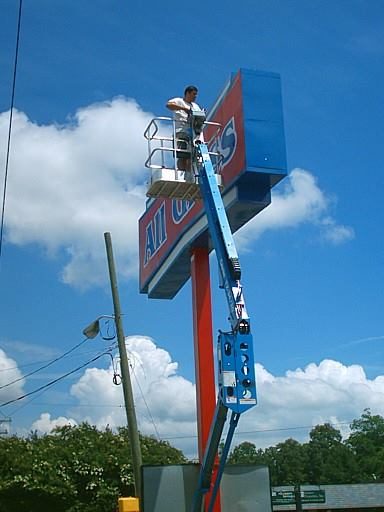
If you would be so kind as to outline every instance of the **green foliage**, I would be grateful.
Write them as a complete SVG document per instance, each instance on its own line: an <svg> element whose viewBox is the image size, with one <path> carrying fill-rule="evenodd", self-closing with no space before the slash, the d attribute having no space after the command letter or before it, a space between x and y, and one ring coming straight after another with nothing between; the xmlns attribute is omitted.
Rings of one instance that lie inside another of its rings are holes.
<svg viewBox="0 0 384 512"><path fill-rule="evenodd" d="M283 481L289 484L293 485L298 482L302 482L305 478L306 456L306 450L299 442L293 439L289 439L284 442L277 445L274 452L274 457L276 462L272 469L271 474L272 482L276 482Z"/></svg>
<svg viewBox="0 0 384 512"><path fill-rule="evenodd" d="M260 461L258 459L258 452L255 445L250 442L244 442L234 448L227 461L232 464L260 464Z"/></svg>
<svg viewBox="0 0 384 512"><path fill-rule="evenodd" d="M302 444L292 439L265 449L258 449L253 443L245 442L235 447L229 458L229 463L241 463L264 464L269 466L272 485L317 484L333 484L384 481L384 418L378 415L371 415L370 410L365 410L361 417L350 424L351 433L348 439L343 440L340 431L329 424L314 426L309 435L309 442Z"/></svg>
<svg viewBox="0 0 384 512"><path fill-rule="evenodd" d="M358 470L354 456L348 445L343 443L340 431L336 429L329 424L315 426L310 433L310 440L307 446L307 451L308 459L306 471L308 483L325 484L334 483L332 484L349 483L354 482L357 477Z"/></svg>
<svg viewBox="0 0 384 512"><path fill-rule="evenodd" d="M12 437L0 439L0 512L19 512L23 510L32 512L115 512L118 496L132 494L133 475L128 428L120 428L116 434L108 428L102 431L85 423L76 427L67 426L56 429L52 434L39 437L33 432L26 438ZM302 444L292 438L266 449L258 449L252 442L245 442L234 448L229 458L230 463L264 464L269 465L272 485L305 483L320 484L352 483L384 481L384 418L365 410L361 417L351 422L351 433L348 439L343 440L340 431L329 424L314 426L309 435L309 442ZM150 437L141 436L141 446L144 464L177 464L186 462L184 455L166 442L156 440Z"/></svg>
<svg viewBox="0 0 384 512"><path fill-rule="evenodd" d="M40 437L33 433L26 439L15 437L0 439L0 512L19 512L23 510L30 512L111 512L116 510L117 499L119 495L129 495L132 491L133 477L128 429L120 428L117 434L108 429L100 431L86 423L76 427L67 426L56 429L52 434ZM187 462L182 453L165 442L159 442L150 437L141 436L141 445L144 464L166 464Z"/></svg>
<svg viewBox="0 0 384 512"><path fill-rule="evenodd" d="M356 458L358 464L361 469L361 481L367 482L372 481L384 481L384 418L379 415L372 415L370 411L366 408L360 419L353 421L351 425L351 434L348 440L348 444L352 450Z"/></svg>

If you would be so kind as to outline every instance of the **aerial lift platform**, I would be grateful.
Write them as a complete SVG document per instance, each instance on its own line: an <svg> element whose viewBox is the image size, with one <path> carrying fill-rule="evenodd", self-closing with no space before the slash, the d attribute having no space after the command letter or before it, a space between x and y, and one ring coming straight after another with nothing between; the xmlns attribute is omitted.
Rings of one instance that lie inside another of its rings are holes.
<svg viewBox="0 0 384 512"><path fill-rule="evenodd" d="M174 119L170 117L155 117L150 123L144 133L144 137L148 140L148 157L144 165L151 170L150 180L148 185L147 196L152 198L159 197L164 197L172 199L193 200L198 199L202 199L201 190L196 169L189 171L185 171L177 169L177 155L181 153L187 157L191 158L193 151L193 146L199 139L200 134L195 134L186 145L185 149L176 148L177 136ZM220 155L216 152L208 152L213 164L217 183L220 189L222 188L222 182L220 172ZM208 147L212 146L219 135L221 126L217 123L209 122L204 122L204 125L214 127L214 132L210 140L206 143ZM196 111L196 117L200 111Z"/></svg>
<svg viewBox="0 0 384 512"><path fill-rule="evenodd" d="M221 195L220 154L209 150L220 131L220 124L207 122L203 111L191 111L189 118L192 135L190 146L185 151L191 162L191 171L180 171L177 167L177 159L176 136L173 119L162 117L153 119L144 134L148 142L149 156L145 165L152 170L147 195L151 197L163 197L177 199L202 199L208 222L209 232L217 257L221 281L220 286L224 290L228 306L230 327L228 331L219 331L217 350L218 366L218 399L201 467L198 485L194 497L191 512L212 512L233 437L240 415L256 405L256 388L254 367L253 344L250 319L246 309L241 278L241 269L237 252ZM218 469L214 472L215 463L219 446L229 411L231 412L228 430L221 454ZM208 142L200 140L201 131L208 124L216 125L216 132ZM173 130L169 130L167 135L160 135L160 127L161 123L173 123ZM208 503L204 504L204 496L211 491Z"/></svg>

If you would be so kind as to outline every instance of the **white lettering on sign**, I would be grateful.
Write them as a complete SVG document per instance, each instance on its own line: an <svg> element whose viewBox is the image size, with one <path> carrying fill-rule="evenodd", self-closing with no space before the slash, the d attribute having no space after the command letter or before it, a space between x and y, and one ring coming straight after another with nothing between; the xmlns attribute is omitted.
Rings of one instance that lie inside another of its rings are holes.
<svg viewBox="0 0 384 512"><path fill-rule="evenodd" d="M221 134L218 140L210 147L210 151L220 153L222 158L221 164L223 168L230 162L236 151L237 145L237 135L234 116L227 123L223 129Z"/></svg>
<svg viewBox="0 0 384 512"><path fill-rule="evenodd" d="M177 199L172 201L172 217L173 221L175 224L179 224L185 217L194 205L195 203L194 201L186 200L181 200Z"/></svg>
<svg viewBox="0 0 384 512"><path fill-rule="evenodd" d="M167 236L165 216L165 202L163 202L155 213L153 217L149 223L146 227L145 249L144 254L144 266L146 266L151 259L157 252L160 248L167 240Z"/></svg>

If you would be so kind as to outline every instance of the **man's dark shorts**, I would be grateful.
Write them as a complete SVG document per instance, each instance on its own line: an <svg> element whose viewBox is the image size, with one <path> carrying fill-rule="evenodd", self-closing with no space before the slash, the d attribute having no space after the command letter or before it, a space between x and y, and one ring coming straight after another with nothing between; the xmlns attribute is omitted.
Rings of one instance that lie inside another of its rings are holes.
<svg viewBox="0 0 384 512"><path fill-rule="evenodd" d="M190 135L188 133L184 132L179 132L176 134L176 138L177 148L181 150L186 150L184 151L177 151L176 156L177 154L177 158L182 159L190 159L191 157L191 143L192 139Z"/></svg>

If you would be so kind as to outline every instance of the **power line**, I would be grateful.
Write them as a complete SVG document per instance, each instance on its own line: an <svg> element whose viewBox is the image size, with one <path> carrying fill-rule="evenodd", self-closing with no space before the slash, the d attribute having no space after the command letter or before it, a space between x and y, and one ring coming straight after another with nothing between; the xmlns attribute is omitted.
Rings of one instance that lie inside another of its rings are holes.
<svg viewBox="0 0 384 512"><path fill-rule="evenodd" d="M3 196L2 209L0 229L0 260L1 260L3 241L4 222L5 214L5 210L6 194L8 174L11 137L13 116L16 81L17 67L19 50L20 30L21 26L22 8L22 0L19 0L18 22L17 26L17 30L16 43L14 64L12 88L9 123L8 134L6 156L5 170L3 190Z"/></svg>
<svg viewBox="0 0 384 512"><path fill-rule="evenodd" d="M233 436L240 436L256 434L282 432L296 430L308 430L312 429L316 426L323 425L328 423L335 427L340 426L350 425L353 420L335 423L327 422L317 425L307 425L288 427L284 427L272 429L264 429L241 431L236 432ZM75 408L116 408L123 409L125 404L105 404L97 403L81 404L59 403L39 402L39 403L32 404L36 406L55 406ZM157 436L159 440L167 440L190 439L196 439L197 435L167 436L161 436L159 433L157 428L155 428ZM12 417L18 410L18 409L12 412Z"/></svg>
<svg viewBox="0 0 384 512"><path fill-rule="evenodd" d="M39 364L46 363L48 363L55 360L52 358L50 359L39 360L29 363L27 363L14 366L0 369L0 373L10 371L12 370L25 368ZM71 356L71 358L76 358L80 357L84 355L88 355L96 352L100 352L95 350L88 350L80 352L75 355Z"/></svg>
<svg viewBox="0 0 384 512"><path fill-rule="evenodd" d="M124 408L124 404L111 404L89 403L84 403L78 404L66 402L62 403L54 402L40 402L32 404L39 407L43 406L44 407L52 406L56 407L79 408L117 408L121 409ZM12 416L14 413L12 411ZM0 413L1 415L1 410Z"/></svg>
<svg viewBox="0 0 384 512"><path fill-rule="evenodd" d="M245 435L259 433L264 433L284 431L299 430L308 429L312 429L317 426L328 424L332 426L340 426L349 425L353 421L352 420L348 422L341 422L335 423L327 422L317 425L308 425L289 427L285 427L273 429L266 429L246 431L238 431L240 432L234 434L235 436L238 435Z"/></svg>
<svg viewBox="0 0 384 512"><path fill-rule="evenodd" d="M110 355L110 352L104 352L102 353L76 368L65 374L32 391L16 398L0 404L0 407L3 407L9 405L25 398L46 389L51 386L62 380L72 374L80 370L105 355Z"/></svg>
<svg viewBox="0 0 384 512"><path fill-rule="evenodd" d="M43 389L42 391L35 396L12 411L11 414L13 416L21 410L29 405L31 405L32 402L37 399L41 396L46 392L46 389ZM107 350L100 354L100 351L97 356L108 355L113 359L112 355L110 352L113 348L113 346L109 346ZM56 404L58 403L52 404L53 403L49 404L40 404L43 405L52 405L59 406L62 404ZM71 404L65 404L65 406L69 406L72 407Z"/></svg>
<svg viewBox="0 0 384 512"><path fill-rule="evenodd" d="M32 403L33 401L37 399L41 396L47 391L45 390L43 390L35 396L33 397L29 400L16 407L16 409L12 410L9 415L12 417L21 410Z"/></svg>
<svg viewBox="0 0 384 512"><path fill-rule="evenodd" d="M52 360L46 364L42 366L37 369L30 372L8 383L1 386L0 385L0 390L10 386L32 375L37 373L42 370L50 366L56 362L62 359L75 350L85 343L88 339L89 338L85 338L79 343L63 354Z"/></svg>
<svg viewBox="0 0 384 512"><path fill-rule="evenodd" d="M146 400L138 379L135 372L133 367L131 363L130 366L134 376L140 392L144 403L148 412L149 417L151 422L152 422L155 432L159 441L161 440L160 434L159 433L155 422Z"/></svg>
<svg viewBox="0 0 384 512"><path fill-rule="evenodd" d="M299 430L308 429L312 429L316 426L328 424L328 423L334 426L350 425L353 420L347 422L340 422L336 423L326 422L322 424L316 425L308 425L289 427L285 427L273 429L264 429L245 431L239 431L234 433L234 437L239 436L253 434L266 433L270 433L284 431ZM163 440L193 439L197 438L197 435L186 435L184 436L176 436L162 437Z"/></svg>

